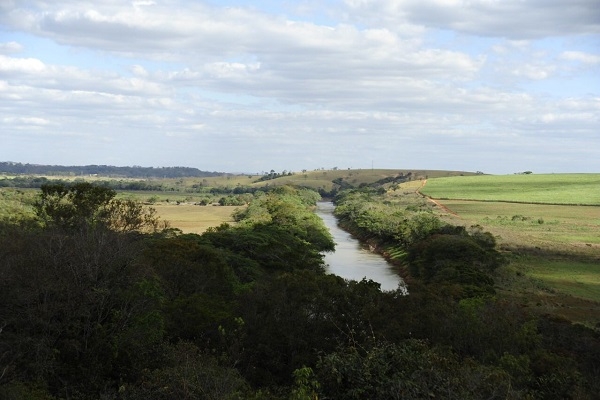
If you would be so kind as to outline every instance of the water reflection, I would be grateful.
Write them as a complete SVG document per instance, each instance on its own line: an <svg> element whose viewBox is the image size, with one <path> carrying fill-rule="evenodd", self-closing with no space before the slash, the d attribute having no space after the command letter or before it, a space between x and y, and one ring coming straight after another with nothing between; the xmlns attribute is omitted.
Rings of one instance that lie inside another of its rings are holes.
<svg viewBox="0 0 600 400"><path fill-rule="evenodd" d="M384 258L364 247L351 235L338 227L337 220L333 214L335 206L330 202L318 202L316 213L321 217L333 236L336 246L335 252L325 253L325 261L328 265L327 270L329 272L347 279L356 280L360 280L364 278L370 279L381 284L381 290L393 290L397 289L399 284L403 281L387 262Z"/></svg>

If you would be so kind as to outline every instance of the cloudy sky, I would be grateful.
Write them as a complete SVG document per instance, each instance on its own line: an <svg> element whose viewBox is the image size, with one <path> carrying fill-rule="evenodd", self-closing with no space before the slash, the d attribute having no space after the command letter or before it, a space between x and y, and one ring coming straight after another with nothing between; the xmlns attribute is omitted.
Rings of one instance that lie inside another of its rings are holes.
<svg viewBox="0 0 600 400"><path fill-rule="evenodd" d="M79 165L95 164L157 166L189 166L211 171L250 172L332 168L411 168L465 170L500 174L531 170L535 172L600 172L600 7L597 0L209 0L0 0L0 161L46 164Z"/></svg>

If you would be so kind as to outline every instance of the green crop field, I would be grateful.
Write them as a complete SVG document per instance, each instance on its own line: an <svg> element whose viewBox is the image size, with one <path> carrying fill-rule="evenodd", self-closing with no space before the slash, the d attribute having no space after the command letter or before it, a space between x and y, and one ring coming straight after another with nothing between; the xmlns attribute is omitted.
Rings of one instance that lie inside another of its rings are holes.
<svg viewBox="0 0 600 400"><path fill-rule="evenodd" d="M501 201L531 203L589 205L600 205L600 174L546 174L542 175L530 174L528 175L507 175L499 176L487 175L465 176L429 179L426 184L421 190L422 193L436 199L453 199L487 201Z"/></svg>
<svg viewBox="0 0 600 400"><path fill-rule="evenodd" d="M560 307L560 314L575 320L586 321L587 316L575 299L597 302L590 306L597 312L600 299L600 174L560 174L532 175L491 176L469 176L429 179L420 192L437 200L439 206L435 208L442 218L454 224L467 226L480 225L496 237L501 248L513 254L508 268L538 282L553 293L553 304L574 303L568 307ZM577 309L582 315L571 314Z"/></svg>

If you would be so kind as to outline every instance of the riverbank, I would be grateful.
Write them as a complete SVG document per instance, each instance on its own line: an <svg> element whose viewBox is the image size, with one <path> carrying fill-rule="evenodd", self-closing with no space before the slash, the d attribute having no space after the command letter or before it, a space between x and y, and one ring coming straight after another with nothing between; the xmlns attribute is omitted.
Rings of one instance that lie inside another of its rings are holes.
<svg viewBox="0 0 600 400"><path fill-rule="evenodd" d="M333 214L335 207L332 202L319 202L315 212L323 221L332 235L336 244L336 251L324 253L328 271L345 279L360 281L364 278L380 283L382 290L396 290L404 281L393 264L389 263L382 253L364 242L359 240L353 235L339 226L337 218Z"/></svg>

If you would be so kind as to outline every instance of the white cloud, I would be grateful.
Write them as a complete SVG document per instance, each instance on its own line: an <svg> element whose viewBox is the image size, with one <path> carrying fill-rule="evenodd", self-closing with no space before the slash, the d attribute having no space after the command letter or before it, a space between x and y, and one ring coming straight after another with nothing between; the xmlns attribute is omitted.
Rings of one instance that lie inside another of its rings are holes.
<svg viewBox="0 0 600 400"><path fill-rule="evenodd" d="M5 117L1 119L3 123L8 124L22 125L37 126L45 126L50 124L50 120L44 118L34 117Z"/></svg>
<svg viewBox="0 0 600 400"><path fill-rule="evenodd" d="M513 74L519 77L525 77L532 80L541 80L549 78L553 74L556 69L557 68L551 65L529 64L520 65L520 66L512 71Z"/></svg>
<svg viewBox="0 0 600 400"><path fill-rule="evenodd" d="M580 62L584 64L589 64L591 65L600 64L600 55L591 54L579 51L566 51L560 54L560 58L564 60L571 61L576 61Z"/></svg>
<svg viewBox="0 0 600 400"><path fill-rule="evenodd" d="M108 72L84 70L74 67L66 66L47 65L37 58L16 58L0 55L0 77L12 82L17 81L26 86L41 88L52 88L62 91L82 90L91 92L121 94L153 95L169 93L169 87L147 80L142 76L131 78Z"/></svg>
<svg viewBox="0 0 600 400"><path fill-rule="evenodd" d="M8 54L21 52L23 50L23 46L20 44L14 41L9 41L11 42L3 42L5 43L0 42L0 53Z"/></svg>
<svg viewBox="0 0 600 400"><path fill-rule="evenodd" d="M599 123L600 105L596 73L600 58L592 44L598 30L592 17L574 21L583 15L598 15L590 1L576 0L560 11L556 0L521 1L349 0L344 4L328 2L326 22L307 19L319 11L302 2L306 18L244 7L221 7L193 1L37 1L0 4L0 27L26 38L0 44L0 108L2 124L0 160L20 153L25 161L44 161L28 157L57 158L51 163L77 162L70 149L104 163L154 165L186 164L214 170L291 169L321 167L304 163L361 167L356 160L376 159L392 167L411 167L417 164L449 169L473 161L471 170L504 171L508 159L551 140L555 150L561 138L575 142L586 140L600 160ZM36 38L51 40L63 51L59 57L42 52ZM55 151L48 155L48 135L65 135L74 141L52 140ZM570 163L592 171L597 164L579 159ZM568 98L554 88L572 85ZM532 165L514 170L541 170ZM138 152L122 150L135 144Z"/></svg>
<svg viewBox="0 0 600 400"><path fill-rule="evenodd" d="M16 73L33 74L42 72L46 70L44 63L39 60L31 58L14 58L0 55L0 73Z"/></svg>

